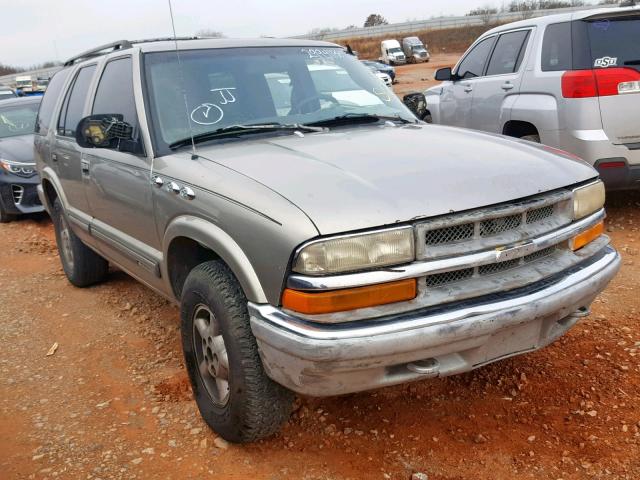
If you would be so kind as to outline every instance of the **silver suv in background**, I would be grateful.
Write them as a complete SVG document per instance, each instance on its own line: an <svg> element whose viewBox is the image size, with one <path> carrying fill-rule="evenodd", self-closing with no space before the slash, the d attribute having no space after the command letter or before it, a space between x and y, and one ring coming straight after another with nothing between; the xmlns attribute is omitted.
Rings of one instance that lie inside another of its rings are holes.
<svg viewBox="0 0 640 480"><path fill-rule="evenodd" d="M252 441L275 432L289 416L294 393L317 396L336 395L466 371L509 356L538 349L560 337L580 319L617 271L621 260L603 233L604 189L593 167L531 143L421 123L365 65L337 45L299 40L194 40L121 42L78 55L53 77L41 104L36 127L35 150L41 181L39 193L53 219L62 266L71 283L82 288L106 279L110 262L180 306L183 352L195 399L203 417L222 437L235 442Z"/></svg>
<svg viewBox="0 0 640 480"><path fill-rule="evenodd" d="M500 26L485 33L473 44L453 69L447 68L436 71L436 79L444 82L426 91L428 109L433 123L463 127L508 135L567 150L594 165L609 190L640 188L640 7L590 10L531 19Z"/></svg>

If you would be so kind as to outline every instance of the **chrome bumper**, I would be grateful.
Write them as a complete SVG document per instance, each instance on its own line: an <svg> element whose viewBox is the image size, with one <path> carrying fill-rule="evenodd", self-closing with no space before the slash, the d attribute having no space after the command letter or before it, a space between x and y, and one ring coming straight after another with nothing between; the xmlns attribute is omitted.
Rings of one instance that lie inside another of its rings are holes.
<svg viewBox="0 0 640 480"><path fill-rule="evenodd" d="M602 252L552 280L543 281L526 288L448 306L437 307L387 318L334 325L312 323L296 317L270 305L249 304L252 330L256 338L266 372L273 380L298 393L315 396L327 396L354 392L426 378L461 373L500 359L537 349L547 345L565 333L587 312L590 304L616 274L620 265L620 257L612 247L606 247Z"/></svg>

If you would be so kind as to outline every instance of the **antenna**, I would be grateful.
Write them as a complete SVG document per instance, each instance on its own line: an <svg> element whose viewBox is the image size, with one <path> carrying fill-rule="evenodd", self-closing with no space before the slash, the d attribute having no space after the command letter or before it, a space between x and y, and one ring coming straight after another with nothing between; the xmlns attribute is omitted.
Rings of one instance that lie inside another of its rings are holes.
<svg viewBox="0 0 640 480"><path fill-rule="evenodd" d="M167 0L169 8L170 15L173 33L173 39L178 62L180 79L180 83L183 93L185 112L188 122L189 134L191 138L192 148L192 160L197 158L196 146L195 144L191 116L189 113L187 97L185 86L183 70L181 59L178 46L178 39L176 32L173 12L171 0Z"/></svg>

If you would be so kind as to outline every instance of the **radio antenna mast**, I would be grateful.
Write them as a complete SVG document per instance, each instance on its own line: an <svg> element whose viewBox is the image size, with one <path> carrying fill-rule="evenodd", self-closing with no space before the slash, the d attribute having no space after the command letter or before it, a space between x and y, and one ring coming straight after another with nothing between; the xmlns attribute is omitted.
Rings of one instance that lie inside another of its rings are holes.
<svg viewBox="0 0 640 480"><path fill-rule="evenodd" d="M189 110L185 85L183 69L179 50L172 5L171 0L167 0L168 2L169 9L172 27L174 44L178 62L180 81L180 86L182 90L185 110L185 113L187 117L189 132L191 138L192 150L192 159L196 160L197 156L191 117Z"/></svg>

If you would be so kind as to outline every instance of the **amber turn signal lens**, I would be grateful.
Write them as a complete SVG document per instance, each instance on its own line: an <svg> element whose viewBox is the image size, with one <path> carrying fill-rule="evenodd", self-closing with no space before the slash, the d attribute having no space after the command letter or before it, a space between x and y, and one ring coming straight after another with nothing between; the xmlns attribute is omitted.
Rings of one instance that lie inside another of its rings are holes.
<svg viewBox="0 0 640 480"><path fill-rule="evenodd" d="M600 222L594 226L574 237L570 242L571 249L574 251L578 250L597 238L604 233L604 222Z"/></svg>
<svg viewBox="0 0 640 480"><path fill-rule="evenodd" d="M401 281L362 287L315 293L286 289L281 300L284 308L304 314L318 314L339 312L409 300L415 298L417 294L417 287L415 278Z"/></svg>

